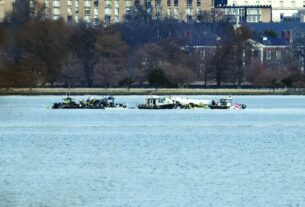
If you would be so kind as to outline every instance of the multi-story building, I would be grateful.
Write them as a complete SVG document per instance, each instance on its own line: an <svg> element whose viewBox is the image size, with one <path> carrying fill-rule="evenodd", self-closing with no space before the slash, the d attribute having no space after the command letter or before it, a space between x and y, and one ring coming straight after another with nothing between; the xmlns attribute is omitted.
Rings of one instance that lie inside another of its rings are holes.
<svg viewBox="0 0 305 207"><path fill-rule="evenodd" d="M272 20L272 10L271 6L238 6L234 5L230 6L219 6L215 8L221 12L232 21L236 22L245 23L243 22L251 23L266 22L264 23L271 22Z"/></svg>
<svg viewBox="0 0 305 207"><path fill-rule="evenodd" d="M268 5L272 7L272 20L275 22L285 21L285 17L287 20L287 18L292 17L292 19L294 19L293 17L298 16L298 15L300 11L304 11L305 1L305 0L228 0L227 3L228 6L264 6Z"/></svg>
<svg viewBox="0 0 305 207"><path fill-rule="evenodd" d="M202 11L210 11L213 6L213 0L35 0L30 0L31 6L35 6L33 2L37 2L45 4L51 16L54 20L61 18L68 22L79 22L81 19L89 23L98 24L98 22L102 21L106 23L112 23L124 21L126 15L130 15L133 7L140 5L147 10L148 14L150 14L155 18L165 18L167 17L174 18L181 21L190 22L196 20ZM14 0L0 0L0 19L7 12L11 10L11 5Z"/></svg>

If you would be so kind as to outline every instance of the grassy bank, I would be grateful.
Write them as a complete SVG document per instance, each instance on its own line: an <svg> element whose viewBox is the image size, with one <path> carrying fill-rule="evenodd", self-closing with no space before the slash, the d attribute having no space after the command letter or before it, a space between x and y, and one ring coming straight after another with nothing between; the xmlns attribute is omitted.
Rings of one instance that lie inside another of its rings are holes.
<svg viewBox="0 0 305 207"><path fill-rule="evenodd" d="M133 95L147 95L151 94L158 95L229 95L227 94L236 95L305 95L305 89L292 90L278 89L274 90L270 89L157 89L159 90L140 88L135 88L128 90L124 88L113 88L109 89L99 88L74 88L70 89L70 95ZM64 88L32 88L34 89L26 88L12 88L8 89L0 88L0 95L64 95L68 93L68 89Z"/></svg>

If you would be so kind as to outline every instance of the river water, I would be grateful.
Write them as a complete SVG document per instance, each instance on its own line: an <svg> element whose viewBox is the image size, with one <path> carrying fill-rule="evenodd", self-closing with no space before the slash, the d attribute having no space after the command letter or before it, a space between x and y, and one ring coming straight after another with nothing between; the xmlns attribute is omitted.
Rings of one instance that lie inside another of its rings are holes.
<svg viewBox="0 0 305 207"><path fill-rule="evenodd" d="M234 96L234 102L247 104L248 108L242 111L226 110L139 110L135 109L123 110L53 110L48 107L63 98L59 96L4 96L0 98L0 207L9 207L123 207L243 207L247 206L294 207L305 206L305 96ZM119 96L116 101L126 103L132 108L143 101L144 96ZM213 98L208 96L194 96L193 98Z"/></svg>

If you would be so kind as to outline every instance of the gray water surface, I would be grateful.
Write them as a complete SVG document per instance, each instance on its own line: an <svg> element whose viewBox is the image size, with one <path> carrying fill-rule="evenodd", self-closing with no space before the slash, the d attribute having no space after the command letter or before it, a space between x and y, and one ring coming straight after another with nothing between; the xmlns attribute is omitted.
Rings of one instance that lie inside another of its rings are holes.
<svg viewBox="0 0 305 207"><path fill-rule="evenodd" d="M128 110L53 110L49 108L53 102L59 101L62 97L58 96L2 96L0 100L0 207L84 207L203 207L207 206L232 207L259 206L290 207L305 206L305 96L234 96L234 102L247 104L248 108L242 111L226 110L167 110L161 111L132 109ZM143 101L144 96L121 96L116 99L132 108ZM193 98L213 98L208 96L194 96Z"/></svg>

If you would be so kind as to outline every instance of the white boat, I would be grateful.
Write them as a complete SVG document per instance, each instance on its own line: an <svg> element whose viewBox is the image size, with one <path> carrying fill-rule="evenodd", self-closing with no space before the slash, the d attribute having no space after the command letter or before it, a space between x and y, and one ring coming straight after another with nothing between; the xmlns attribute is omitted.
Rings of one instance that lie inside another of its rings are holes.
<svg viewBox="0 0 305 207"><path fill-rule="evenodd" d="M153 96L149 96L151 97L146 98L144 102L144 104L141 104L137 107L140 109L176 109L180 108L184 109L199 108L208 108L208 106L210 101L208 100L191 99L179 97L170 97L172 96L167 97Z"/></svg>
<svg viewBox="0 0 305 207"><path fill-rule="evenodd" d="M145 98L144 104L142 104L138 105L138 108L141 109L174 109L176 106L176 102L172 99L169 97L149 96L151 97Z"/></svg>
<svg viewBox="0 0 305 207"><path fill-rule="evenodd" d="M245 109L246 107L246 105L244 104L240 104L236 103L233 105L233 103L232 102L232 98L229 94L229 96L222 98L218 101L212 100L211 104L209 104L209 108L212 109L229 109L233 106L235 106L232 108L235 109Z"/></svg>

